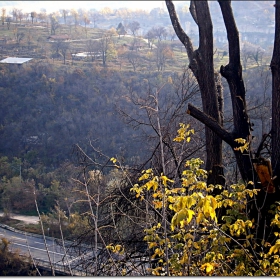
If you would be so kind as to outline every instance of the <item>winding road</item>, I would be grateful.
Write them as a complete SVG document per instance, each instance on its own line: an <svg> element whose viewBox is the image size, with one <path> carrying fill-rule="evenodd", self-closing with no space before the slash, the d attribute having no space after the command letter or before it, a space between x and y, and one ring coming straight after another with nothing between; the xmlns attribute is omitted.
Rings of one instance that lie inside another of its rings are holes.
<svg viewBox="0 0 280 280"><path fill-rule="evenodd" d="M56 273L66 273L67 275L84 276L86 275L83 268L80 266L80 262L88 255L92 255L92 250L86 249L84 254L77 255L77 253L68 246L69 242L65 241L65 246L63 248L61 240L46 236L44 239L43 235L33 234L17 230L4 224L0 224L0 239L5 238L10 242L9 246L9 250L19 252L20 255L30 257L34 265L38 267L42 267L49 270L53 267ZM38 217L34 216L34 217L19 215L13 215L12 218L19 219L27 223L38 223Z"/></svg>
<svg viewBox="0 0 280 280"><path fill-rule="evenodd" d="M44 240L43 236L25 233L17 230L13 231L12 228L8 227L4 225L1 225L0 230L0 238L6 238L10 243L8 248L12 251L18 251L20 255L31 256L33 263L39 266L50 268L52 264L56 271L65 271L65 267L69 267L69 264L71 264L72 260L78 258L72 253L70 253L65 250L65 253L61 246L57 244L54 238L50 238L48 237Z"/></svg>

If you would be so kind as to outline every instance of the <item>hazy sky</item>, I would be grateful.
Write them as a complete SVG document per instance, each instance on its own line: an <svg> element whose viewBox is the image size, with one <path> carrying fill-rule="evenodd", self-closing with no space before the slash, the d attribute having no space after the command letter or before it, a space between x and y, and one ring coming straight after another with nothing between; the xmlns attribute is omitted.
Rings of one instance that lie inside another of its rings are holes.
<svg viewBox="0 0 280 280"><path fill-rule="evenodd" d="M150 0L142 1L97 1L92 1L31 1L9 1L1 1L2 6L6 4L11 8L15 6L21 9L25 12L27 12L31 9L38 11L42 8L45 8L47 12L57 11L57 10L65 8L68 9L74 8L77 9L81 8L88 9L94 8L98 10L105 7L109 7L113 9L117 9L122 7L126 7L131 9L142 8L140 9L150 10L157 7L162 7L166 9L165 1L148 1Z"/></svg>

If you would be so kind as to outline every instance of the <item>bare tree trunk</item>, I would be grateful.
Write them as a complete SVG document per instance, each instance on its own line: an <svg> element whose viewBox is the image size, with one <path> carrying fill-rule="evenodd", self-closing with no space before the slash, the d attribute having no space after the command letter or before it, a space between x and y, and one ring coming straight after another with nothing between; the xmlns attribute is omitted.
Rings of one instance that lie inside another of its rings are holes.
<svg viewBox="0 0 280 280"><path fill-rule="evenodd" d="M207 1L191 1L191 6L190 10L193 17L199 28L199 48L194 51L191 41L187 34L183 30L178 19L173 2L168 0L166 0L166 6L167 6L172 24L177 35L180 40L186 48L189 60L189 66L197 80L200 88L202 100L203 110L204 112L219 124L221 124L221 115L219 111L217 87L216 89L215 78L213 60L213 28L209 9ZM212 183L224 185L225 181L224 177L222 159L222 140L214 131L207 127L205 128L206 140L206 152L207 156L206 165L206 169L209 173L208 179L208 183Z"/></svg>
<svg viewBox="0 0 280 280"><path fill-rule="evenodd" d="M200 45L198 50L193 51L192 45L189 38L182 29L179 22L173 5L171 1L166 0L167 5L173 26L177 35L186 48L190 62L190 67L197 79L201 90L203 105L203 112L189 103L188 108L188 113L206 125L211 132L231 146L234 152L241 176L245 184L252 181L258 186L256 173L254 170L252 162L253 157L250 147L246 153L242 153L235 149L240 145L234 141L237 138L242 138L251 143L251 124L247 113L247 109L245 97L245 88L242 76L242 68L240 60L240 51L239 36L232 10L230 0L218 0L222 13L227 33L229 48L229 63L225 66L221 66L220 73L227 81L231 93L234 129L231 133L224 129L221 118L217 117L216 101L212 81L213 62L210 56L211 51L207 48L213 48L211 37L211 21L206 1L191 1L190 11L195 21L199 27ZM256 220L256 237L268 241L274 239L270 222L272 217L269 211L271 205L277 201L280 193L280 111L280 1L276 1L275 8L276 8L275 17L275 36L273 56L271 61L272 81L272 128L271 132L272 142L272 152L271 156L274 179L272 184L276 192L261 187L261 191L253 201L248 204L249 217ZM211 144L212 137L206 134L207 146ZM207 157L211 156L211 152L207 150Z"/></svg>
<svg viewBox="0 0 280 280"><path fill-rule="evenodd" d="M211 171L211 165L218 164L222 169L222 153L219 148L222 140L228 143L233 149L242 179L247 182L254 178L254 172L251 160L251 152L245 153L234 150L238 145L233 139L240 138L246 139L249 143L251 140L251 126L247 112L245 96L245 88L242 76L242 69L240 59L240 53L239 36L232 11L230 1L219 1L222 12L227 32L229 45L229 64L221 67L220 71L222 75L228 82L231 94L233 113L234 130L230 133L224 130L222 125L221 106L218 100L221 96L215 87L213 60L213 39L211 19L208 6L206 1L192 1L190 7L191 14L199 27L199 36L200 42L199 49L195 51L192 50L192 46L189 38L185 34L176 18L176 12L168 0L166 5L171 7L169 11L173 26L178 36L186 48L190 59L190 67L194 73L199 83L202 97L203 107L203 114L193 106L189 104L188 113L209 126L206 128L207 164L206 169Z"/></svg>
<svg viewBox="0 0 280 280"><path fill-rule="evenodd" d="M251 140L251 125L247 113L247 109L245 95L245 88L242 76L242 68L240 60L240 53L239 34L235 22L231 6L231 1L225 0L227 1L218 1L220 5L226 28L229 46L229 64L221 67L220 71L222 76L227 80L230 90L231 95L233 116L234 128L232 135L233 138L241 138L246 139L249 143ZM242 155L239 151L235 151L235 155L242 179L246 182L253 180L253 167L251 161L251 152Z"/></svg>
<svg viewBox="0 0 280 280"><path fill-rule="evenodd" d="M272 74L272 116L271 139L271 158L273 183L273 187L275 192L270 193L266 192L262 189L261 192L257 198L258 200L258 206L261 207L259 213L259 229L258 237L262 238L270 243L274 238L273 229L270 225L271 219L274 217L270 210L272 205L279 200L280 190L279 185L280 187L280 31L280 1L275 1L276 4L274 5L276 9L275 14L275 33L274 48L271 62L270 66Z"/></svg>
<svg viewBox="0 0 280 280"><path fill-rule="evenodd" d="M280 177L280 1L276 1L275 7L276 11L275 12L275 34L274 47L272 59L270 64L272 75L272 128L271 132L272 142L272 156L271 158L273 170L273 175L278 177L274 181L276 188L276 192L279 193Z"/></svg>

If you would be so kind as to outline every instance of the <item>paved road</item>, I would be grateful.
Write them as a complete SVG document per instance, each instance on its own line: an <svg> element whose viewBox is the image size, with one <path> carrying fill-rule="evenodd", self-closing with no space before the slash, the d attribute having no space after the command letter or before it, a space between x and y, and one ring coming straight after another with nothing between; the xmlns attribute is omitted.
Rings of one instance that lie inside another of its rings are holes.
<svg viewBox="0 0 280 280"><path fill-rule="evenodd" d="M52 263L63 264L63 258L64 256L70 259L73 257L67 254L65 255L62 248L56 244L55 240L51 238L46 239L46 245L45 245L43 237L26 235L22 233L18 232L14 232L0 227L0 238L6 237L11 243L9 246L11 250L19 249L21 253L27 255L31 254L33 258L37 259L41 259L43 261L49 261L47 250L48 250Z"/></svg>
<svg viewBox="0 0 280 280"><path fill-rule="evenodd" d="M6 238L11 242L9 246L10 250L19 250L21 255L26 255L32 257L35 263L41 265L45 267L50 267L50 262L54 266L56 270L63 271L68 270L71 266L71 270L74 275L84 276L84 270L81 265L81 263L84 259L88 257L92 257L93 253L92 249L84 247L84 253L77 254L74 250L67 250L65 247L65 252L62 246L58 244L55 239L46 236L46 245L43 236L37 235L31 235L20 231L16 231L10 230L11 228L1 224L0 231L0 238Z"/></svg>

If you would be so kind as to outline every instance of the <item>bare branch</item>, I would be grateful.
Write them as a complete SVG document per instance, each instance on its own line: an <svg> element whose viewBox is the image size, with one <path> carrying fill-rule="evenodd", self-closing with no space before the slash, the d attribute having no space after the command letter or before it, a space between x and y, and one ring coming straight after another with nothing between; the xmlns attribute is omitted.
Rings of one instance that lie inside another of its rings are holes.
<svg viewBox="0 0 280 280"><path fill-rule="evenodd" d="M213 118L197 108L191 104L188 104L188 109L187 113L189 114L204 124L217 134L218 136L231 146L233 147L234 145L234 140L231 134L227 131L214 119Z"/></svg>
<svg viewBox="0 0 280 280"><path fill-rule="evenodd" d="M175 31L180 41L182 42L186 49L188 54L189 60L191 60L193 56L193 52L194 52L192 43L190 39L181 26L175 10L175 7L172 1L168 0L166 0L166 5L169 12L172 16L173 17L170 17Z"/></svg>
<svg viewBox="0 0 280 280"><path fill-rule="evenodd" d="M195 6L194 1L191 1L190 4L190 9L189 9L192 16L197 25L198 25L197 17L196 10Z"/></svg>

